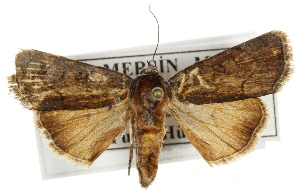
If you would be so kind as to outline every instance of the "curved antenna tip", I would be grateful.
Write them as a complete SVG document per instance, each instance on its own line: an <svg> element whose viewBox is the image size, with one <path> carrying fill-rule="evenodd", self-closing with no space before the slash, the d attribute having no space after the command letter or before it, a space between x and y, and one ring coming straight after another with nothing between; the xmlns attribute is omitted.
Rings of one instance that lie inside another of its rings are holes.
<svg viewBox="0 0 300 194"><path fill-rule="evenodd" d="M156 53L158 47L159 41L159 24L157 19L153 12L152 12L150 8L151 4L149 6L149 10L156 20L158 28L158 40L155 51L152 58L152 61L154 61L154 59L154 57ZM156 63L154 62L155 66L156 66Z"/></svg>

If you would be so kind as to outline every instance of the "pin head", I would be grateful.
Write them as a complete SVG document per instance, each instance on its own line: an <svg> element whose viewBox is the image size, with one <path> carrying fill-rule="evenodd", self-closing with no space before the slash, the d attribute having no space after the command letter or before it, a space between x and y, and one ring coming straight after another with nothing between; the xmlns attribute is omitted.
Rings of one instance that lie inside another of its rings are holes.
<svg viewBox="0 0 300 194"><path fill-rule="evenodd" d="M159 101L163 98L164 94L164 92L162 88L160 87L156 87L154 88L153 88L148 98L152 100L153 101Z"/></svg>

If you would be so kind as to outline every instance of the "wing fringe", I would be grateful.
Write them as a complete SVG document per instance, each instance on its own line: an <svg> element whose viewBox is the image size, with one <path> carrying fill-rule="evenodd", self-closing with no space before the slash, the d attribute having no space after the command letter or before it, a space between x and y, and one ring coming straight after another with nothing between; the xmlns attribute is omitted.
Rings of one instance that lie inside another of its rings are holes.
<svg viewBox="0 0 300 194"><path fill-rule="evenodd" d="M75 157L63 151L63 150L56 146L52 139L50 134L49 133L45 128L39 118L39 115L40 111L36 111L36 117L35 122L37 131L38 130L43 130L43 133L42 131L41 135L44 139L45 140L49 140L50 142L48 146L52 151L55 156L59 158L63 158L70 162L74 163L76 167L77 166L86 169L87 169L92 165L94 161L84 160L77 157ZM94 158L97 159L97 158L98 157Z"/></svg>
<svg viewBox="0 0 300 194"><path fill-rule="evenodd" d="M20 104L25 108L31 110L33 110L33 108L28 98L25 97L21 94L19 88L18 90L18 85L16 80L16 76L15 74L7 77L7 81L9 85L8 87L9 89L9 94L13 96L14 99L19 100Z"/></svg>
<svg viewBox="0 0 300 194"><path fill-rule="evenodd" d="M284 60L285 66L284 71L281 76L276 85L275 86L275 92L277 92L281 91L284 85L289 81L291 77L294 72L293 57L292 51L291 42L287 34L284 32L276 30L269 32L281 38L283 46Z"/></svg>

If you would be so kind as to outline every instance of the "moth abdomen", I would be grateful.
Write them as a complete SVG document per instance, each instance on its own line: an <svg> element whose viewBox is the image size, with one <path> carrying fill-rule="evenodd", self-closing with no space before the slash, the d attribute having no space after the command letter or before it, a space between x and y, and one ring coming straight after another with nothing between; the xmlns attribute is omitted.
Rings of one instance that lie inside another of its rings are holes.
<svg viewBox="0 0 300 194"><path fill-rule="evenodd" d="M158 161L163 140L165 133L165 129L158 129L154 127L146 129L138 129L137 132L136 146L137 162L137 168L139 172L140 180L142 187L147 187L152 183L155 178L157 172L158 166Z"/></svg>

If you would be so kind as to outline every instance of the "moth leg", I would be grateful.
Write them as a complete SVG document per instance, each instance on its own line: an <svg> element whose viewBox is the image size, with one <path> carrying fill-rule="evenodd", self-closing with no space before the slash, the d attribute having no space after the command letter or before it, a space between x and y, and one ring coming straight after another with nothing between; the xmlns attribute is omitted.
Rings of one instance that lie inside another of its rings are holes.
<svg viewBox="0 0 300 194"><path fill-rule="evenodd" d="M134 146L133 141L130 146L129 162L128 165L128 177L130 175L131 163L132 163L133 155L133 150Z"/></svg>
<svg viewBox="0 0 300 194"><path fill-rule="evenodd" d="M128 176L130 175L131 163L132 163L133 155L134 141L135 143L134 130L135 132L134 127L135 127L134 123L135 123L133 118L132 118L129 123L130 137L130 151L129 156L128 171Z"/></svg>

